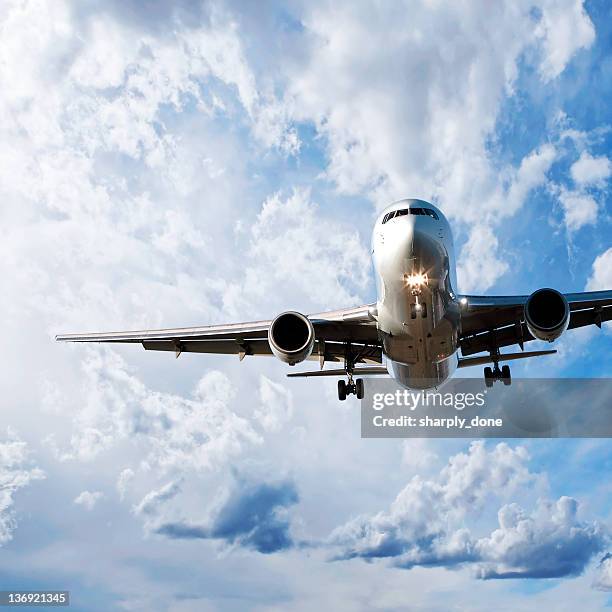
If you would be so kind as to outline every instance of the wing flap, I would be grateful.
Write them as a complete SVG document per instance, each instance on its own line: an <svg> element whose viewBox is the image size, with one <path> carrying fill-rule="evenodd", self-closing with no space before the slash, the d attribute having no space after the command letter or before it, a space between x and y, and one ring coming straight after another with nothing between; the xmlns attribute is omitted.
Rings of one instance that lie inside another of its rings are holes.
<svg viewBox="0 0 612 612"><path fill-rule="evenodd" d="M585 310L578 310L571 312L570 321L568 328L572 329L589 325L596 325L600 327L603 322L612 320L612 306L590 308Z"/></svg>
<svg viewBox="0 0 612 612"><path fill-rule="evenodd" d="M142 342L143 346L145 350L168 351L172 351L179 354L183 352L215 354L232 354L257 355L272 355L269 344L267 340L256 339L237 342L234 340L181 340L177 341L167 340L146 340Z"/></svg>
<svg viewBox="0 0 612 612"><path fill-rule="evenodd" d="M558 352L555 350L543 350L541 351L530 351L515 353L503 353L498 356L497 361L502 362L554 354ZM490 355L486 355L487 356L460 358L459 360L457 368L463 368L478 365L482 365L490 363L494 363L494 361Z"/></svg>
<svg viewBox="0 0 612 612"><path fill-rule="evenodd" d="M241 340L145 340L141 342L145 350L174 352L178 356L183 352L190 353L238 355L242 358L255 355L273 355L267 339ZM324 351L325 362L343 362L345 351L345 344L336 342L324 342L316 341L313 351L308 360L321 361L321 352ZM353 348L358 356L357 363L378 364L382 363L382 351L380 347L361 344L352 344Z"/></svg>
<svg viewBox="0 0 612 612"><path fill-rule="evenodd" d="M292 373L287 374L287 377L342 377L346 376L346 370L342 368L312 371L308 371ZM362 367L354 369L353 374L355 377L373 375L389 375L386 367L382 366L374 367Z"/></svg>

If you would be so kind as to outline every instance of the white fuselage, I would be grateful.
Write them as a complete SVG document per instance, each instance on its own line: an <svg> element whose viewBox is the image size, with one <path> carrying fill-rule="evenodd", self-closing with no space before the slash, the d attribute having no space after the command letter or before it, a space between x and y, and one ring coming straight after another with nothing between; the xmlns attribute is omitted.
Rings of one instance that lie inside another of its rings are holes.
<svg viewBox="0 0 612 612"><path fill-rule="evenodd" d="M457 366L458 333L460 322L460 306L456 293L456 274L453 241L450 226L441 211L429 203L421 200L405 199L394 203L382 212L375 225L372 238L372 251L377 287L377 304L378 326L389 373L401 384L409 388L424 389L438 386L452 374Z"/></svg>

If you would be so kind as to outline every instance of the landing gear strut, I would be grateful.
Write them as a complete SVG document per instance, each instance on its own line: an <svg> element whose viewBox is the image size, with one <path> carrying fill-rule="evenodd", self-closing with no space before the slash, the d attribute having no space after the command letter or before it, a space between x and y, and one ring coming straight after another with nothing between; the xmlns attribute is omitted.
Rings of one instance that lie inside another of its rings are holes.
<svg viewBox="0 0 612 612"><path fill-rule="evenodd" d="M355 355L352 351L349 343L346 348L345 359L345 369L348 379L347 381L341 380L338 381L338 398L342 401L346 400L347 395L353 394L356 395L357 399L362 399L364 396L364 382L362 378L354 379L353 376L355 362L362 356L359 354Z"/></svg>
<svg viewBox="0 0 612 612"><path fill-rule="evenodd" d="M484 377L486 386L490 388L495 381L502 381L505 386L509 386L511 383L511 374L509 365L504 365L500 370L499 363L499 349L495 349L494 351L491 351L491 356L493 360L494 366L493 368L487 366L484 369Z"/></svg>

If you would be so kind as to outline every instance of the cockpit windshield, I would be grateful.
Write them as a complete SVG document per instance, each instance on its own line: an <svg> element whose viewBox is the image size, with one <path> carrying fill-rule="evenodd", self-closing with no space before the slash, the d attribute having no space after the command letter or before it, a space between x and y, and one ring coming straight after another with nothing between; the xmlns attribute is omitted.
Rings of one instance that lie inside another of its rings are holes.
<svg viewBox="0 0 612 612"><path fill-rule="evenodd" d="M397 217L409 214L414 215L422 215L431 217L435 220L439 220L439 216L437 214L434 210L428 208L418 207L411 207L408 209L400 209L392 211L388 213L383 217L382 224L386 223L390 220Z"/></svg>

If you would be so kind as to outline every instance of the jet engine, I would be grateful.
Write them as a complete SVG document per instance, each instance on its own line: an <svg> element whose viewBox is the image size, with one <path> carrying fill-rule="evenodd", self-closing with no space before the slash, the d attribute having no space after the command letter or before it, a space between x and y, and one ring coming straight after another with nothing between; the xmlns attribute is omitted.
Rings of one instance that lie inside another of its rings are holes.
<svg viewBox="0 0 612 612"><path fill-rule="evenodd" d="M268 333L268 341L273 354L282 361L290 365L294 365L303 361L310 356L314 348L315 336L314 328L311 321L303 314L293 311L288 311L278 315L271 324Z"/></svg>
<svg viewBox="0 0 612 612"><path fill-rule="evenodd" d="M527 300L524 307L524 315L526 324L531 334L537 339L551 342L557 339L568 328L570 317L570 309L567 299L555 289L543 288L532 293Z"/></svg>

